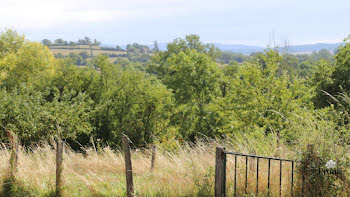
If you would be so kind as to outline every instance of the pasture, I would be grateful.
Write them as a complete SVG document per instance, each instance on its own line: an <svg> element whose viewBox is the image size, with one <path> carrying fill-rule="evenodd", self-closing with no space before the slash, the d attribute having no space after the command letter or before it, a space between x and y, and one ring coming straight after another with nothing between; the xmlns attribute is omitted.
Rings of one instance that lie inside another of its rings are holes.
<svg viewBox="0 0 350 197"><path fill-rule="evenodd" d="M135 196L214 196L215 156L215 147L224 146L228 149L245 152L254 146L241 141L241 145L230 140L210 140L208 141L200 141L195 144L177 144L170 150L165 146L158 143L155 159L155 169L150 171L152 148L142 149L133 149L132 154L132 161L134 178ZM63 156L63 196L126 196L124 157L122 151L113 151L109 147L82 149L83 153L75 152L66 146ZM19 159L16 177L17 182L15 187L17 194L25 194L29 196L49 196L55 193L55 166L56 160L55 145L45 143L28 149L20 148L18 154ZM7 184L6 179L8 173L11 151L3 143L0 152L0 182L3 186ZM279 170L277 163L273 163L271 169L271 196L278 196L279 192L278 184ZM227 194L233 196L233 158L227 158ZM283 170L284 177L282 181L282 196L290 196L290 165ZM260 168L260 190L262 194L267 194L267 164L262 162ZM238 160L238 194L243 195L244 191L244 160ZM252 159L249 166L248 193L254 194L256 177L254 173L254 162ZM282 149L282 154L286 157L291 157L290 152L286 149ZM262 154L267 154L267 149L255 149ZM0 187L0 194L6 194L5 187Z"/></svg>
<svg viewBox="0 0 350 197"><path fill-rule="evenodd" d="M75 53L79 54L81 52L87 52L90 56L91 50L90 52L90 48L85 48L87 49L81 48L73 48L69 49L69 47L59 48L55 47L50 47L51 51L55 54L61 53L62 55L67 56L71 53ZM127 53L124 51L115 51L103 50L95 48L94 47L92 51L93 55L94 56L95 56L103 54L109 54L122 55Z"/></svg>

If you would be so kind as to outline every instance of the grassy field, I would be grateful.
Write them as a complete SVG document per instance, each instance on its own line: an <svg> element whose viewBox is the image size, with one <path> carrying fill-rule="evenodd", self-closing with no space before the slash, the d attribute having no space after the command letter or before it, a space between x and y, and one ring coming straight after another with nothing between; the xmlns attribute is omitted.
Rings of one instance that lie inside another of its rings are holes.
<svg viewBox="0 0 350 197"><path fill-rule="evenodd" d="M113 63L119 59L124 59L128 60L128 58L124 57L109 57L108 60L112 63ZM91 59L91 58L87 58L86 61L92 60ZM86 66L81 66L80 64L80 67L84 67Z"/></svg>
<svg viewBox="0 0 350 197"><path fill-rule="evenodd" d="M54 48L50 48L53 53L56 54L60 53L65 56L69 55L69 53L77 53L77 54L81 52L87 52L90 56L90 49L78 49L74 48L70 49ZM104 53L107 54L114 54L118 55L125 54L127 53L123 51L117 51L99 50L93 50L93 56L96 56Z"/></svg>
<svg viewBox="0 0 350 197"><path fill-rule="evenodd" d="M50 46L49 48L53 49L68 48L75 49L79 49L83 48L90 49L90 46L88 45L76 45L74 46ZM101 49L101 47L97 46L91 46L92 49Z"/></svg>
<svg viewBox="0 0 350 197"><path fill-rule="evenodd" d="M135 190L136 196L214 196L215 147L224 145L228 151L246 152L255 145L243 144L239 145L227 140L225 141L202 141L194 145L187 144L183 145L177 145L170 151L157 145L156 163L154 171L150 171L151 149L137 150L132 151L132 158ZM125 196L125 172L123 155L118 151L113 151L108 147L98 151L91 149L86 150L86 155L72 151L67 147L64 156L64 168L63 173L65 186L64 191L65 196ZM53 194L55 189L55 149L51 146L46 144L31 148L30 152L21 148L19 154L19 165L16 179L18 183L12 189L21 195L32 196L49 196ZM3 144L0 153L0 185L0 195L6 196L10 190L6 187L6 176L8 172L10 153ZM237 177L238 197L244 194L245 158L239 158L238 163ZM279 188L279 163L277 162L271 165L271 186L272 196L278 196ZM228 195L233 195L234 157L227 156L227 189ZM261 160L259 174L259 190L262 195L267 193L267 163ZM256 184L255 162L252 158L249 162L248 175L248 193L255 193ZM283 169L282 196L290 196L290 166L286 165ZM260 147L258 152L263 155L267 151L272 154L270 150ZM294 189L298 191L297 183ZM294 179L298 179L297 174Z"/></svg>

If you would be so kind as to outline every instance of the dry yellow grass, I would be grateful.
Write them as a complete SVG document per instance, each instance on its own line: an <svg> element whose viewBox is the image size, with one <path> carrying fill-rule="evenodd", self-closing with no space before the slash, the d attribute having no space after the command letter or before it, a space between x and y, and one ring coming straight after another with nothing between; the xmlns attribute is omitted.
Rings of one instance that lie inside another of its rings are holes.
<svg viewBox="0 0 350 197"><path fill-rule="evenodd" d="M243 145L239 147L228 142L223 142L211 141L209 142L199 142L195 145L189 145L177 146L176 151L168 151L158 147L156 157L156 163L154 171L150 173L151 149L132 151L132 159L134 178L135 191L137 196L201 196L205 194L213 195L214 179L215 147L220 146L224 146L229 150L242 152L247 151L248 146ZM67 148L64 154L64 168L63 172L66 196L91 196L95 195L106 196L125 196L124 158L121 153L107 147L98 153L91 149L87 150L85 155L73 151ZM34 148L30 151L24 151L22 147L19 152L19 162L17 175L17 179L22 181L26 187L35 188L38 196L54 190L55 172L55 149L48 145L43 145ZM9 151L3 147L0 151L0 183L3 183L5 176L8 172L8 163L10 155ZM233 194L233 175L234 156L227 156L227 190L229 195ZM265 194L267 191L267 163L261 160L259 174L259 190ZM279 162L272 163L271 182L271 189L274 194L278 195L279 167ZM237 183L240 195L244 190L244 180L245 160L242 156L238 161L239 166L238 170ZM286 165L283 171L283 180L282 195L289 195L290 185L290 168ZM254 173L256 166L250 158L248 188L248 192L255 192L255 187L256 178Z"/></svg>

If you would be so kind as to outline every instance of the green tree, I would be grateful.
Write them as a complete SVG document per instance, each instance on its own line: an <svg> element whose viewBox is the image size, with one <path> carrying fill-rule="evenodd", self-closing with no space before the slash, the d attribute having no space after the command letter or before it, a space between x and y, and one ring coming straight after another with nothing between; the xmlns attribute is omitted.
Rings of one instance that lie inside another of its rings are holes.
<svg viewBox="0 0 350 197"><path fill-rule="evenodd" d="M96 40L95 38L94 41L92 44L94 46L100 46L101 44L101 42Z"/></svg>
<svg viewBox="0 0 350 197"><path fill-rule="evenodd" d="M68 45L70 46L74 46L72 47L76 46L76 43L72 41L70 41Z"/></svg>
<svg viewBox="0 0 350 197"><path fill-rule="evenodd" d="M122 70L109 62L107 57L100 56L94 59L94 64L98 66L101 70L100 81L98 87L101 96L96 97L99 102L97 107L98 111L95 122L96 132L96 137L103 140L113 147L120 145L122 135L126 134L136 146L145 146L152 141L154 137L165 135L168 125L168 113L171 112L172 98L171 93L157 80L148 76L141 72L132 70Z"/></svg>
<svg viewBox="0 0 350 197"><path fill-rule="evenodd" d="M86 94L90 96L90 98L94 99L96 94L96 89L98 89L99 75L94 69L90 67L82 68L76 66L72 60L68 59L61 59L58 63L58 67L56 70L56 74L51 79L49 87L45 87L42 91L44 91L51 87L53 94L62 94L65 92L69 92L73 94L74 91L77 94L82 93ZM93 101L98 102L98 99ZM52 100L51 98L47 100Z"/></svg>
<svg viewBox="0 0 350 197"><path fill-rule="evenodd" d="M158 43L155 39L153 46L153 51L155 52L159 52L160 50L158 44Z"/></svg>
<svg viewBox="0 0 350 197"><path fill-rule="evenodd" d="M177 108L172 118L172 124L179 128L179 130L183 137L192 140L200 133L210 136L214 136L214 132L206 120L207 112L206 108L213 98L220 95L220 81L221 71L215 62L217 56L219 51L212 45L206 45L199 41L199 37L195 35L190 35L183 39L176 39L171 43L168 44L166 51L161 51L155 54L152 58L152 62L148 67L148 71L155 74L167 87L174 92Z"/></svg>
<svg viewBox="0 0 350 197"><path fill-rule="evenodd" d="M318 107L324 107L329 105L330 103L337 104L337 102L332 98L336 98L338 95L343 93L348 94L350 93L350 49L350 44L348 41L345 45L340 47L335 57L335 62L333 67L331 62L323 61L319 64L318 70L314 76L314 83L316 87L316 94L314 100L315 105Z"/></svg>
<svg viewBox="0 0 350 197"><path fill-rule="evenodd" d="M329 50L325 49L323 49L317 52L314 52L311 54L311 58L316 62L317 62L322 59L325 60L332 62L334 59L333 55L331 54Z"/></svg>
<svg viewBox="0 0 350 197"><path fill-rule="evenodd" d="M87 51L83 51L79 53L79 57L80 55L84 61L88 58L89 58L89 53L88 55Z"/></svg>
<svg viewBox="0 0 350 197"><path fill-rule="evenodd" d="M88 37L84 37L84 43L87 44L91 44L91 39Z"/></svg>
<svg viewBox="0 0 350 197"><path fill-rule="evenodd" d="M40 42L44 45L49 46L53 43L51 41L47 39L44 39Z"/></svg>
<svg viewBox="0 0 350 197"><path fill-rule="evenodd" d="M56 39L54 42L55 44L60 45L64 45L65 41L63 39L59 38L60 39Z"/></svg>
<svg viewBox="0 0 350 197"><path fill-rule="evenodd" d="M239 63L243 63L243 62L248 60L248 57L242 54L238 53L236 53L228 51L223 51L220 57L218 57L218 60L221 60L224 64L228 64L232 61L235 61Z"/></svg>
<svg viewBox="0 0 350 197"><path fill-rule="evenodd" d="M252 62L248 62L239 67L238 70L234 69L234 75L227 81L227 92L224 98L217 97L214 103L210 108L214 124L213 126L220 128L219 132L230 134L236 134L243 131L248 132L252 132L261 131L262 134L274 133L279 136L284 135L285 139L291 138L294 134L288 133L288 122L289 118L294 116L304 107L308 108L312 107L310 100L310 94L304 80L299 78L295 78L291 80L287 73L279 74L278 67L283 58L272 50L259 57L263 59Z"/></svg>
<svg viewBox="0 0 350 197"><path fill-rule="evenodd" d="M21 48L25 40L25 38L23 35L19 35L16 31L9 29L5 31L0 33L0 59L9 54L18 52L16 51Z"/></svg>
<svg viewBox="0 0 350 197"><path fill-rule="evenodd" d="M51 51L40 43L27 41L14 53L10 53L1 59L0 60L0 68L1 74L0 85L4 86L10 89L15 87L22 83L27 83L28 85L39 84L51 77L55 74L55 70L57 67L57 62L54 57Z"/></svg>
<svg viewBox="0 0 350 197"><path fill-rule="evenodd" d="M183 52L174 55L167 59L167 63L169 71L169 74L164 77L163 81L166 86L174 91L177 103L182 104L189 103L193 101L193 100L198 103L207 103L214 97L218 94L218 88L220 73L218 68L216 64L212 60L209 56L204 53L199 53L193 49L185 53Z"/></svg>
<svg viewBox="0 0 350 197"><path fill-rule="evenodd" d="M118 51L125 51L118 45L117 44L116 49Z"/></svg>
<svg viewBox="0 0 350 197"><path fill-rule="evenodd" d="M83 58L78 54L72 52L70 53L69 53L68 57L73 60L73 62L77 65L83 65L85 62Z"/></svg>
<svg viewBox="0 0 350 197"><path fill-rule="evenodd" d="M152 61L150 65L148 67L148 72L155 74L160 78L161 78L167 75L171 72L170 67L167 63L168 58L172 56L181 52L185 53L185 54L192 50L194 50L199 53L203 53L207 55L208 55L214 62L219 55L220 55L220 51L212 44L204 44L200 41L200 37L197 35L188 35L185 39L179 38L176 39L172 42L167 45L167 50L158 52L153 56L152 57Z"/></svg>
<svg viewBox="0 0 350 197"><path fill-rule="evenodd" d="M0 89L1 96L0 101L0 125L1 125L15 132L24 145L30 145L37 142L45 140L49 140L51 136L73 140L77 138L77 136L84 134L86 135L92 131L92 128L90 124L91 102L84 94L72 97L72 94L67 92L61 95L54 95L53 100L49 101L45 100L47 92L40 92L31 87L26 87L22 85L9 92L4 89ZM4 136L0 136L0 140L5 140ZM61 129L58 129L58 124Z"/></svg>

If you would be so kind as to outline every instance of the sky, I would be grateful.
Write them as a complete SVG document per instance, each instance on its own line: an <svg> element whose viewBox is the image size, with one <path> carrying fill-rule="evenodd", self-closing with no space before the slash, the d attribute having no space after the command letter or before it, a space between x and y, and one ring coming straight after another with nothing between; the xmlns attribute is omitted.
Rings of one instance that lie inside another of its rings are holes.
<svg viewBox="0 0 350 197"><path fill-rule="evenodd" d="M271 45L274 40L278 45L287 42L291 45L319 43L333 43L340 42L350 34L350 0L345 0L1 0L0 13L0 30L4 31L8 27L26 35L29 40L40 41L45 38L52 40L59 38L69 41L75 41L86 36L100 41L104 44L124 44L137 42L143 44L149 44L156 40L160 43L170 42L176 38L191 34L196 34L200 36L202 41L206 42L228 44L240 44L260 46Z"/></svg>

